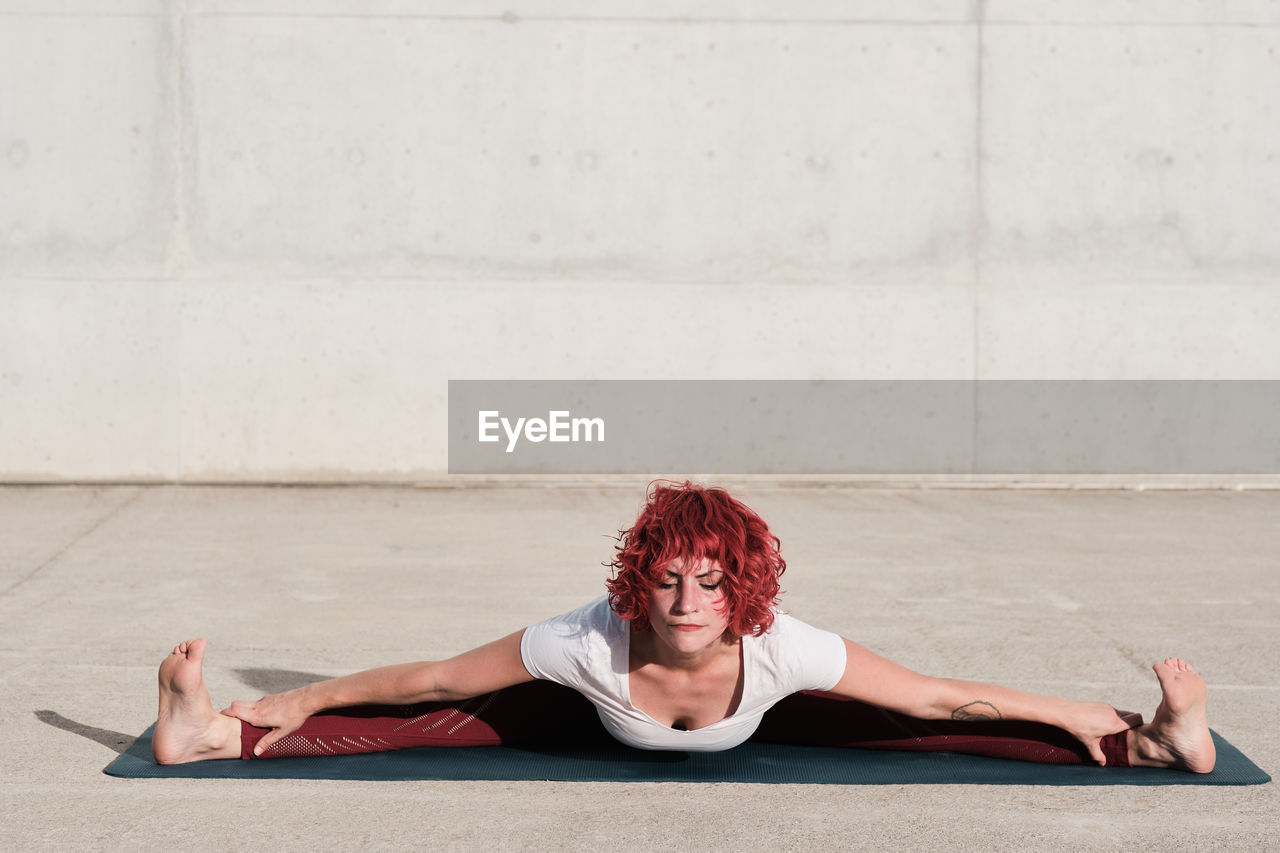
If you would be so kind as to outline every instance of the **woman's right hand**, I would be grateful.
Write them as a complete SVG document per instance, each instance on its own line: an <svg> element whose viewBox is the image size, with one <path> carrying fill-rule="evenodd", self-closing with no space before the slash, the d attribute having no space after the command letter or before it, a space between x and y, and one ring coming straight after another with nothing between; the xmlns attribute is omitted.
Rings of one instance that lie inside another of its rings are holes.
<svg viewBox="0 0 1280 853"><path fill-rule="evenodd" d="M302 697L302 689L264 696L256 701L236 701L221 713L241 720L255 727L272 729L259 740L254 749L255 756L260 755L274 743L297 730L311 714L307 709Z"/></svg>
<svg viewBox="0 0 1280 853"><path fill-rule="evenodd" d="M1060 726L1076 737L1086 748L1093 759L1100 765L1106 766L1106 758L1101 747L1101 740L1106 736L1128 730L1131 726L1116 709L1104 702L1067 702L1067 712Z"/></svg>

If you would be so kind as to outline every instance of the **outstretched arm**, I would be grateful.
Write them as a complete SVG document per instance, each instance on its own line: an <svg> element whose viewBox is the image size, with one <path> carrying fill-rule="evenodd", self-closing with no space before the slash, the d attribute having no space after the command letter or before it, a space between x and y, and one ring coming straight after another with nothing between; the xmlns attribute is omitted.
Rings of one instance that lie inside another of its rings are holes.
<svg viewBox="0 0 1280 853"><path fill-rule="evenodd" d="M1051 724L1069 732L1084 744L1096 762L1106 764L1099 742L1104 736L1129 729L1128 725L1107 703L1087 703L1040 695L984 683L926 676L903 667L845 639L847 659L844 676L831 692L921 719L989 720L1006 719L1035 721Z"/></svg>
<svg viewBox="0 0 1280 853"><path fill-rule="evenodd" d="M273 729L258 742L254 753L260 754L275 742L296 730L310 716L323 710L367 704L403 705L434 701L457 701L532 680L523 663L520 652L521 631L444 661L408 663L373 669L305 686L284 693L266 696L255 702L234 702L224 713L259 727Z"/></svg>

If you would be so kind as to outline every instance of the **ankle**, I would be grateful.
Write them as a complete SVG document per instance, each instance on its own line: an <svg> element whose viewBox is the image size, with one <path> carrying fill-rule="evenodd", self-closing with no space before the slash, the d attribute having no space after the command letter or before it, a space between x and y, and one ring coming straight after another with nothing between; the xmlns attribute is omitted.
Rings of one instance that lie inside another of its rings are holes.
<svg viewBox="0 0 1280 853"><path fill-rule="evenodd" d="M1171 765L1174 757L1168 749L1148 732L1150 725L1146 725L1135 729L1131 729L1128 733L1128 747L1130 766L1144 766L1167 767Z"/></svg>
<svg viewBox="0 0 1280 853"><path fill-rule="evenodd" d="M213 737L209 743L210 749L217 757L230 757L239 758L241 754L241 736L242 724L239 719L218 713Z"/></svg>

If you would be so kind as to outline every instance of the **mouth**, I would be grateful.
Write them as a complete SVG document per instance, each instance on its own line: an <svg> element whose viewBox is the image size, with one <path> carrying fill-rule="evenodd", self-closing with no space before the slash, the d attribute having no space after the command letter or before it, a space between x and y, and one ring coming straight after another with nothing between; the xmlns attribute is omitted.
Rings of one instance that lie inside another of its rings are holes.
<svg viewBox="0 0 1280 853"><path fill-rule="evenodd" d="M673 630L686 632L690 632L699 630L704 626L685 623L669 623L669 625Z"/></svg>

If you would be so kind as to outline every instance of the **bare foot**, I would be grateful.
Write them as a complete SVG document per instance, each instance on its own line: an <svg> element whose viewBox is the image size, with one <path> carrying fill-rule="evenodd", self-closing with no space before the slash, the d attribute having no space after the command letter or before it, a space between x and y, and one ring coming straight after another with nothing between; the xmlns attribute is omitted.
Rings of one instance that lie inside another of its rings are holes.
<svg viewBox="0 0 1280 853"><path fill-rule="evenodd" d="M159 670L159 712L152 745L154 757L159 764L176 764L218 758L240 758L240 721L216 713L202 679L202 663L206 642L203 638L180 643L162 663Z"/></svg>
<svg viewBox="0 0 1280 853"><path fill-rule="evenodd" d="M1208 774L1215 766L1216 752L1207 723L1205 682L1185 661L1171 657L1153 667L1161 686L1163 697L1151 723L1132 731L1129 741L1131 765L1167 767Z"/></svg>

